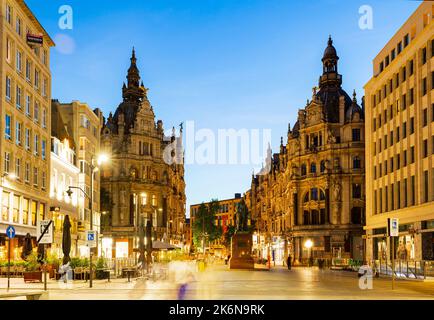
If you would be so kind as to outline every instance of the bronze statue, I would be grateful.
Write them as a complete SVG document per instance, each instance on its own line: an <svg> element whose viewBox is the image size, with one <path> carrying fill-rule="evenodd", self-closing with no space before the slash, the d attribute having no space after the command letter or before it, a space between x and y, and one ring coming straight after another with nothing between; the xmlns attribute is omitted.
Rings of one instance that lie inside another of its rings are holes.
<svg viewBox="0 0 434 320"><path fill-rule="evenodd" d="M248 209L245 203L244 199L243 199L237 204L236 217L236 225L237 231L243 232L244 231L248 231Z"/></svg>

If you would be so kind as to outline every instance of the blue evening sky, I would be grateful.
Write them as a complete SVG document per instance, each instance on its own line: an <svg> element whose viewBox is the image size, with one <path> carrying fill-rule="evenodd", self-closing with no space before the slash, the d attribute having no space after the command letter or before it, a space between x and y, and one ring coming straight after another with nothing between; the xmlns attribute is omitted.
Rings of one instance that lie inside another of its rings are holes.
<svg viewBox="0 0 434 320"><path fill-rule="evenodd" d="M136 47L138 63L145 86L150 89L148 95L158 119L162 119L167 130L184 121L194 120L196 129L208 128L217 133L216 129L272 129L272 149L277 152L281 135L286 136L288 121L293 125L296 120L297 110L304 107L322 71L321 58L327 43L328 35L332 35L339 57L339 70L343 77L343 87L350 95L355 88L360 99L363 94L363 87L372 74L372 60L421 2L419 1L389 0L332 0L310 1L268 0L136 0L132 1L96 0L26 0L29 6L58 45L52 50L51 63L53 82L52 97L64 102L79 100L102 109L106 117L121 101L121 89L129 63L132 46ZM238 192L245 192L250 186L253 164L245 165L186 165L187 206L214 198L225 199ZM366 4L373 8L374 25L372 30L360 30L359 25L359 7ZM61 30L57 22L62 15L57 12L62 5L70 5L73 10L73 30Z"/></svg>

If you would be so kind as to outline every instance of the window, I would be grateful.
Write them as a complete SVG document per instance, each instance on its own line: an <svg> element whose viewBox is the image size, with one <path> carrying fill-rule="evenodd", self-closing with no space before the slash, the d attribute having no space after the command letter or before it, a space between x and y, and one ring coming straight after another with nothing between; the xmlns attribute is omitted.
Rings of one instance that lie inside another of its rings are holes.
<svg viewBox="0 0 434 320"><path fill-rule="evenodd" d="M408 160L407 150L406 149L403 153L403 161L404 167L407 166Z"/></svg>
<svg viewBox="0 0 434 320"><path fill-rule="evenodd" d="M23 201L23 224L26 225L28 224L29 220L29 199L24 198Z"/></svg>
<svg viewBox="0 0 434 320"><path fill-rule="evenodd" d="M352 187L352 195L353 199L359 199L361 198L361 194L362 190L361 189L361 185L359 184L353 184Z"/></svg>
<svg viewBox="0 0 434 320"><path fill-rule="evenodd" d="M34 120L37 124L39 121L39 104L36 100L34 106Z"/></svg>
<svg viewBox="0 0 434 320"><path fill-rule="evenodd" d="M404 82L406 79L406 67L403 67L402 70L402 81Z"/></svg>
<svg viewBox="0 0 434 320"><path fill-rule="evenodd" d="M391 54L391 60L392 62L395 58L395 49L392 49Z"/></svg>
<svg viewBox="0 0 434 320"><path fill-rule="evenodd" d="M428 202L429 200L429 180L428 171L424 171L424 202Z"/></svg>
<svg viewBox="0 0 434 320"><path fill-rule="evenodd" d="M31 147L30 146L30 129L26 128L25 129L25 149L29 151Z"/></svg>
<svg viewBox="0 0 434 320"><path fill-rule="evenodd" d="M406 95L405 93L402 97L402 101L401 106L402 104L402 110L405 110L407 106L407 102Z"/></svg>
<svg viewBox="0 0 434 320"><path fill-rule="evenodd" d="M423 123L423 127L427 126L428 122L428 110L427 108L423 110L423 120L422 118Z"/></svg>
<svg viewBox="0 0 434 320"><path fill-rule="evenodd" d="M310 200L314 200L317 201L318 199L318 189L316 188L312 188L311 191L311 195Z"/></svg>
<svg viewBox="0 0 434 320"><path fill-rule="evenodd" d="M35 167L33 169L33 185L36 186L38 185L38 169L39 168Z"/></svg>
<svg viewBox="0 0 434 320"><path fill-rule="evenodd" d="M31 99L29 95L26 95L26 102L25 111L26 115L30 117L31 115Z"/></svg>
<svg viewBox="0 0 434 320"><path fill-rule="evenodd" d="M396 141L399 142L400 140L400 127L397 127L396 130Z"/></svg>
<svg viewBox="0 0 434 320"><path fill-rule="evenodd" d="M152 206L157 206L157 202L156 195L152 195Z"/></svg>
<svg viewBox="0 0 434 320"><path fill-rule="evenodd" d="M30 181L30 163L28 162L26 162L25 167L25 175L24 179L26 183L29 183Z"/></svg>
<svg viewBox="0 0 434 320"><path fill-rule="evenodd" d="M42 52L42 63L45 65L47 65L47 50L44 49Z"/></svg>
<svg viewBox="0 0 434 320"><path fill-rule="evenodd" d="M11 41L8 37L6 40L6 61L10 63L11 63L11 54L12 48Z"/></svg>
<svg viewBox="0 0 434 320"><path fill-rule="evenodd" d="M34 155L37 156L38 156L39 152L39 137L36 133L34 136Z"/></svg>
<svg viewBox="0 0 434 320"><path fill-rule="evenodd" d="M427 61L427 51L425 46L423 49L422 47L421 54L421 62L423 66Z"/></svg>
<svg viewBox="0 0 434 320"><path fill-rule="evenodd" d="M310 173L311 172L312 173L316 173L316 164L315 163L311 163Z"/></svg>
<svg viewBox="0 0 434 320"><path fill-rule="evenodd" d="M400 41L397 46L397 54L400 54L402 50L402 42Z"/></svg>
<svg viewBox="0 0 434 320"><path fill-rule="evenodd" d="M394 142L394 138L393 131L391 131L389 136L390 138L390 145L392 146Z"/></svg>
<svg viewBox="0 0 434 320"><path fill-rule="evenodd" d="M409 74L410 76L413 75L414 71L414 63L412 59L409 63Z"/></svg>
<svg viewBox="0 0 434 320"><path fill-rule="evenodd" d="M15 136L16 144L19 146L21 146L22 142L22 124L20 122L16 121L15 126Z"/></svg>
<svg viewBox="0 0 434 320"><path fill-rule="evenodd" d="M426 95L427 93L427 79L426 77L422 79L422 96Z"/></svg>
<svg viewBox="0 0 434 320"><path fill-rule="evenodd" d="M6 79L6 99L7 101L11 101L11 81L10 77L7 76Z"/></svg>
<svg viewBox="0 0 434 320"><path fill-rule="evenodd" d="M22 53L18 50L17 49L16 56L16 69L20 74L22 70Z"/></svg>
<svg viewBox="0 0 434 320"><path fill-rule="evenodd" d="M12 9L10 5L6 5L6 21L10 24L12 24Z"/></svg>
<svg viewBox="0 0 434 320"><path fill-rule="evenodd" d="M18 17L17 16L16 23L16 30L17 34L21 36L22 34L22 23L20 18Z"/></svg>
<svg viewBox="0 0 434 320"><path fill-rule="evenodd" d="M34 83L35 88L38 89L39 89L39 80L40 82L39 72L36 68L35 70Z"/></svg>
<svg viewBox="0 0 434 320"><path fill-rule="evenodd" d="M356 155L353 159L353 168L356 169L360 169L361 167L361 161L359 157L357 156Z"/></svg>
<svg viewBox="0 0 434 320"><path fill-rule="evenodd" d="M42 172L41 187L43 189L47 188L46 187L46 173L44 172Z"/></svg>
<svg viewBox="0 0 434 320"><path fill-rule="evenodd" d="M426 139L424 140L423 141L423 156L424 158L428 157L428 140Z"/></svg>
<svg viewBox="0 0 434 320"><path fill-rule="evenodd" d="M42 110L42 127L45 128L47 127L46 118L46 110L44 107Z"/></svg>
<svg viewBox="0 0 434 320"><path fill-rule="evenodd" d="M5 173L9 173L10 171L10 163L11 157L9 152L5 152L4 157L4 171Z"/></svg>
<svg viewBox="0 0 434 320"><path fill-rule="evenodd" d="M42 96L45 97L46 97L47 93L47 79L44 78L42 84Z"/></svg>
<svg viewBox="0 0 434 320"><path fill-rule="evenodd" d="M320 171L322 174L325 170L325 162L323 159L320 163Z"/></svg>
<svg viewBox="0 0 434 320"><path fill-rule="evenodd" d="M15 174L18 179L20 179L21 175L21 160L20 158L16 158L15 163Z"/></svg>
<svg viewBox="0 0 434 320"><path fill-rule="evenodd" d="M415 205L416 201L416 197L415 186L416 188L415 181L415 176L412 176L411 179L411 194L412 198L411 201L411 205Z"/></svg>
<svg viewBox="0 0 434 320"><path fill-rule="evenodd" d="M10 140L12 139L11 134L11 116L7 114L6 113L5 120L5 139Z"/></svg>
<svg viewBox="0 0 434 320"><path fill-rule="evenodd" d="M410 162L411 164L415 162L415 148L413 145L410 150L411 150L410 152L411 162Z"/></svg>
<svg viewBox="0 0 434 320"><path fill-rule="evenodd" d="M46 141L47 140L43 139L41 145L41 154L42 160L46 160Z"/></svg>
<svg viewBox="0 0 434 320"><path fill-rule="evenodd" d="M402 134L403 138L406 138L407 134L407 129L406 122L404 122L402 128Z"/></svg>
<svg viewBox="0 0 434 320"><path fill-rule="evenodd" d="M30 61L28 60L26 60L26 79L29 83L31 80L31 70L32 66Z"/></svg>
<svg viewBox="0 0 434 320"><path fill-rule="evenodd" d="M414 118L413 116L410 120L410 134L413 134L415 129L414 122Z"/></svg>
<svg viewBox="0 0 434 320"><path fill-rule="evenodd" d="M352 129L352 140L355 141L359 141L361 140L360 133L360 129L356 128L357 129Z"/></svg>
<svg viewBox="0 0 434 320"><path fill-rule="evenodd" d="M22 100L22 91L21 86L20 88L17 84L16 91L16 105L17 109L21 109L22 103L21 104Z"/></svg>
<svg viewBox="0 0 434 320"><path fill-rule="evenodd" d="M302 164L301 169L301 175L304 176L308 173L307 172L306 164Z"/></svg>
<svg viewBox="0 0 434 320"><path fill-rule="evenodd" d="M409 92L409 105L412 105L414 102L414 90L412 87Z"/></svg>
<svg viewBox="0 0 434 320"><path fill-rule="evenodd" d="M400 169L401 165L400 164L400 155L396 155L396 159L397 169Z"/></svg>

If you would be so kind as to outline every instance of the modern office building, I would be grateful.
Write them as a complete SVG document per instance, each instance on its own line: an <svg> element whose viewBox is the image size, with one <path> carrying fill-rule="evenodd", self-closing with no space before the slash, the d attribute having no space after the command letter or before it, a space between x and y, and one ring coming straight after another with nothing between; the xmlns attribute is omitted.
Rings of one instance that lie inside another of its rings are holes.
<svg viewBox="0 0 434 320"><path fill-rule="evenodd" d="M386 236L387 218L399 218L400 230L399 237L395 238L395 257L404 260L434 260L434 89L434 24L432 20L434 9L432 2L424 1L395 34L373 60L373 76L365 86L366 108L366 159L369 159L366 168L366 198L367 202L366 233L366 255L368 260L386 260L391 258L390 241Z"/></svg>

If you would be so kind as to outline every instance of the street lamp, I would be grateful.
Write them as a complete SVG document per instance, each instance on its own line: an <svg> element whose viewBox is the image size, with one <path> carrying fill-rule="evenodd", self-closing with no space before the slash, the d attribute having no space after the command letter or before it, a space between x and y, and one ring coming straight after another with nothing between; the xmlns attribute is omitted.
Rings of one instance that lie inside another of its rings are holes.
<svg viewBox="0 0 434 320"><path fill-rule="evenodd" d="M108 156L104 154L100 154L97 159L97 165L94 164L95 158L92 154L90 166L91 172L91 176L90 195L86 193L83 189L79 187L69 186L67 191L67 195L71 197L72 193L72 189L77 189L81 191L88 198L90 202L90 230L93 231L93 196L94 174L99 170L98 166L108 161ZM89 287L92 288L93 286L93 276L92 274L93 270L92 261L93 255L92 248L89 248Z"/></svg>
<svg viewBox="0 0 434 320"><path fill-rule="evenodd" d="M312 240L308 239L304 244L304 246L308 251L308 257L309 261L308 264L310 267L311 249L313 245L313 244Z"/></svg>

